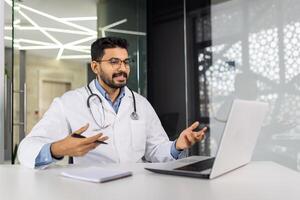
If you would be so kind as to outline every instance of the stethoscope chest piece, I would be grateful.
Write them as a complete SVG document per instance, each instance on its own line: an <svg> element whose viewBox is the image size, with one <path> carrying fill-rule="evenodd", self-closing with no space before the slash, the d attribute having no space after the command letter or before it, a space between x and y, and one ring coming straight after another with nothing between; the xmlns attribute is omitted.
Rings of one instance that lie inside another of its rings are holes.
<svg viewBox="0 0 300 200"><path fill-rule="evenodd" d="M136 112L132 112L130 116L132 120L138 120L139 118L138 114Z"/></svg>

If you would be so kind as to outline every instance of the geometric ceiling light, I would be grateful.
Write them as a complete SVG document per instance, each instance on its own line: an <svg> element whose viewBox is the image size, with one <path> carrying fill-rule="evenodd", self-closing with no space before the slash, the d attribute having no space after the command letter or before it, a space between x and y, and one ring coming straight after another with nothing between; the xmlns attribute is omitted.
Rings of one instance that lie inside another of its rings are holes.
<svg viewBox="0 0 300 200"><path fill-rule="evenodd" d="M35 30L41 32L45 36L53 42L51 43L47 42L28 39L17 38L15 39L16 45L20 50L33 50L54 49L58 49L56 59L66 59L73 58L71 59L81 58L90 58L90 53L89 46L79 45L81 44L97 38L97 32L93 30L83 26L74 23L71 21L76 21L97 20L97 17L85 17L63 18L59 18L41 11L37 10L21 4L17 2L16 6L19 8L15 10L33 26L22 26L18 24L15 24L15 29L20 30ZM78 30L71 30L54 28L41 26L33 19L23 12L23 10L37 14L59 23L69 26ZM63 43L53 36L50 32L65 33L72 34L81 35L85 38L66 43ZM83 53L86 53L82 55L74 55L62 56L65 49ZM12 2L9 0L4 0L8 5L12 6ZM9 30L13 27L5 27L5 30ZM5 37L6 40L11 40L11 37Z"/></svg>
<svg viewBox="0 0 300 200"><path fill-rule="evenodd" d="M97 38L97 33L96 31L81 25L75 24L74 21L87 21L91 20L96 21L98 17L80 17L64 18L60 18L24 5L17 3L16 4L15 10L25 19L33 26L22 26L18 23L14 22L15 29L25 31L39 31L45 36L53 42L51 43L43 41L39 41L32 39L16 38L15 41L16 42L15 46L22 50L36 50L53 49L57 49L58 51L56 59L83 59L90 58L90 46L82 45L82 43L87 42L93 40ZM41 26L33 19L23 12L23 10L45 17L57 23L66 25L76 30L64 29ZM110 32L142 36L146 36L146 32L130 31L131 30L114 29L112 28L127 22L126 18L103 27L99 27L99 31L101 31L103 37L105 37L105 32ZM77 35L84 36L84 38L70 42L64 43L60 41L50 33L64 33ZM64 55L64 49L71 50L76 52L85 53L85 54L68 55ZM4 0L8 5L12 6L12 0ZM12 27L5 26L5 30L11 30ZM6 40L11 40L11 37L5 37Z"/></svg>
<svg viewBox="0 0 300 200"><path fill-rule="evenodd" d="M128 30L116 29L111 29L114 27L124 23L128 21L127 20L126 18L121 20L105 26L103 27L99 27L98 30L101 31L102 37L105 37L105 32L112 32L117 33L128 34L135 35L146 36L146 33L144 32L132 31Z"/></svg>

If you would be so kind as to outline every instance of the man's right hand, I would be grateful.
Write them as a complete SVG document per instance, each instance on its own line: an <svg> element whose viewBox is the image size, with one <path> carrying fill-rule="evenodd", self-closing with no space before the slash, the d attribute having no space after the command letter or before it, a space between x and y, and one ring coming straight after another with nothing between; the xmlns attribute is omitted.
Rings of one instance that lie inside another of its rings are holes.
<svg viewBox="0 0 300 200"><path fill-rule="evenodd" d="M99 143L95 143L95 141L104 141L108 139L109 138L101 133L98 134L91 137L83 138L77 138L73 137L70 135L63 139L59 141L52 143L50 148L51 152L52 155L57 158L65 156L82 156L94 149L99 145ZM74 132L73 134L81 134L86 131L89 126L89 124L87 124Z"/></svg>

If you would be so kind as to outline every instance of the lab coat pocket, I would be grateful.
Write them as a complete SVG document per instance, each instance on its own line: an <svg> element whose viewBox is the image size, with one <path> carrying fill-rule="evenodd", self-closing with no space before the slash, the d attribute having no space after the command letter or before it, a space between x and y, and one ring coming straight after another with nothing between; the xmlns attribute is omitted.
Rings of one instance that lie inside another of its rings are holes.
<svg viewBox="0 0 300 200"><path fill-rule="evenodd" d="M146 141L146 125L144 121L138 120L131 120L130 125L131 123L131 140L132 146L135 151L145 151Z"/></svg>

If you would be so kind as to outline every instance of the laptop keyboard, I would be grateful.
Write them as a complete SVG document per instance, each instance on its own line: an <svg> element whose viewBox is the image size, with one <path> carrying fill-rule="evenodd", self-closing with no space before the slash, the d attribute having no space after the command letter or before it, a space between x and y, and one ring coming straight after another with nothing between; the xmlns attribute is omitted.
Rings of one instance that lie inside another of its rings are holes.
<svg viewBox="0 0 300 200"><path fill-rule="evenodd" d="M198 172L206 170L212 168L215 158L211 158L204 160L184 166L177 168L173 169L176 170L193 171L197 171Z"/></svg>

